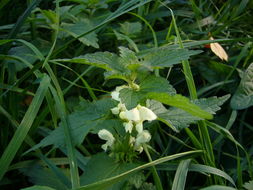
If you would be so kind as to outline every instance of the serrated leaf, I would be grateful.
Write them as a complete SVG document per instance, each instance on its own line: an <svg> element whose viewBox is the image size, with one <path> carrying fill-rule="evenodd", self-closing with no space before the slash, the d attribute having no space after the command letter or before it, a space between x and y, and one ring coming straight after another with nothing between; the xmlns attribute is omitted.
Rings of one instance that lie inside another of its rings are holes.
<svg viewBox="0 0 253 190"><path fill-rule="evenodd" d="M148 93L153 92L163 93L167 93L173 95L177 94L176 93L176 90L174 89L172 85L170 85L168 81L165 79L164 78L151 75L145 78L144 79L140 84L139 86L140 88L139 90L135 90L127 88L121 90L120 93L120 97L122 102L126 105L127 109L131 109L135 107L140 103L142 103L147 99Z"/></svg>
<svg viewBox="0 0 253 190"><path fill-rule="evenodd" d="M252 181L246 182L243 186L244 188L248 190L252 190L253 188L253 180L250 180Z"/></svg>
<svg viewBox="0 0 253 190"><path fill-rule="evenodd" d="M241 81L235 93L232 97L230 104L232 108L233 109L238 110L245 109L252 106L253 104L253 64L252 62L244 73L242 77Z"/></svg>
<svg viewBox="0 0 253 190"><path fill-rule="evenodd" d="M168 109L165 108L161 103L157 101L153 100L149 101L149 106L152 111L157 115L159 120L163 122L173 129L176 133L183 129L187 127L191 124L195 123L200 120L202 120L202 118L194 116L187 112L181 109L173 107ZM229 95L225 95L225 96L217 98L218 97L212 97L208 98L198 99L191 101L193 103L198 106L203 110L209 112L207 113L215 114L216 111L220 110L220 106L231 96Z"/></svg>
<svg viewBox="0 0 253 190"><path fill-rule="evenodd" d="M128 36L131 35L141 32L142 27L141 23L137 22L126 22L128 21L125 22L121 24L120 25L120 32Z"/></svg>
<svg viewBox="0 0 253 190"><path fill-rule="evenodd" d="M149 102L148 100L148 107L157 115L158 119L170 127L176 132L178 132L184 128L188 127L190 124L194 123L199 120L201 120L201 118L193 116L187 112L181 109L173 107L168 109L165 108L162 103L159 102L154 100L150 100Z"/></svg>
<svg viewBox="0 0 253 190"><path fill-rule="evenodd" d="M218 110L222 109L219 107L224 104L230 97L229 93L228 95L222 96L223 97L219 97L213 96L215 97L204 98L193 100L191 101L202 109L208 112L208 113L215 114Z"/></svg>
<svg viewBox="0 0 253 190"><path fill-rule="evenodd" d="M148 53L142 57L144 64L144 65L151 66L157 68L169 67L175 64L181 63L182 60L186 60L189 59L190 56L195 55L200 53L202 51L183 49L170 49L162 48L158 48L153 51Z"/></svg>
<svg viewBox="0 0 253 190"><path fill-rule="evenodd" d="M90 20L86 19L83 19L73 24L66 23L62 23L62 27L65 32L69 34L75 38L76 38L87 31L88 31L93 28L93 25ZM94 32L92 32L88 34L77 39L80 41L84 44L88 46L91 46L95 48L99 48L97 34Z"/></svg>
<svg viewBox="0 0 253 190"><path fill-rule="evenodd" d="M156 100L167 105L168 105L179 108L186 111L194 116L196 116L205 119L211 119L213 118L212 114L209 113L203 110L198 106L194 104L187 98L183 96L178 94L174 95L170 95L166 93L149 93L148 96L148 98Z"/></svg>

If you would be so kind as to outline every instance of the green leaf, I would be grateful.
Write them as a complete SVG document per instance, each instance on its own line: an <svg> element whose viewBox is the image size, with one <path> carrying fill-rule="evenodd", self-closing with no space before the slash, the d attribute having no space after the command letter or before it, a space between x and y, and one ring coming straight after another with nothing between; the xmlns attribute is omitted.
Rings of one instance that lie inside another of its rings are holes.
<svg viewBox="0 0 253 190"><path fill-rule="evenodd" d="M134 168L138 166L138 164L134 164L117 162L106 154L107 153L100 153L91 157L91 158L87 164L86 169L84 174L80 177L81 185L85 185L93 183L95 183L98 181L106 179L118 175ZM116 186L118 185L118 189L121 189L120 185L125 182L125 178L124 180L120 181L120 184L115 184Z"/></svg>
<svg viewBox="0 0 253 190"><path fill-rule="evenodd" d="M248 190L252 190L253 188L253 180L250 180L252 181L246 182L243 186L244 188Z"/></svg>
<svg viewBox="0 0 253 190"><path fill-rule="evenodd" d="M91 46L95 48L99 48L97 35L94 31L79 38L77 37L79 36L85 32L88 31L93 28L93 25L91 21L87 19L82 19L82 20L77 22L73 24L66 23L62 23L62 26L63 30L75 38L76 38L84 44L88 46Z"/></svg>
<svg viewBox="0 0 253 190"><path fill-rule="evenodd" d="M29 181L36 185L47 186L51 188L53 188L57 190L67 190L69 189L58 177L52 170L46 167L44 167L38 164L34 164L33 162L33 164L26 168L24 168L20 169L23 174L29 177ZM62 168L61 170L62 172L69 173L68 169L63 170Z"/></svg>
<svg viewBox="0 0 253 190"><path fill-rule="evenodd" d="M243 74L241 81L235 93L232 97L230 104L232 108L233 109L238 110L245 109L252 106L253 104L253 63L251 63L247 69Z"/></svg>
<svg viewBox="0 0 253 190"><path fill-rule="evenodd" d="M202 190L237 190L234 188L225 186L217 185L213 185L208 187L202 188L200 189Z"/></svg>
<svg viewBox="0 0 253 190"><path fill-rule="evenodd" d="M23 190L56 190L50 187L44 186L40 186L36 185L34 186L29 187L20 189Z"/></svg>
<svg viewBox="0 0 253 190"><path fill-rule="evenodd" d="M115 102L110 99L101 99L103 100L96 101L92 103L85 101L81 102L80 105L75 112L67 116L69 122L71 133L73 137L73 145L80 145L83 141L86 136L90 131L97 132L102 127L111 126L111 127L119 125L118 121L106 120L102 118L111 113L110 109L116 106ZM40 147L44 147L49 145L53 145L56 147L61 147L65 146L65 140L63 127L61 122L58 128L55 129L38 144L31 148L26 153L30 151L34 150Z"/></svg>
<svg viewBox="0 0 253 190"><path fill-rule="evenodd" d="M161 158L148 163L137 167L129 170L125 172L115 176L98 181L81 187L76 190L103 190L107 189L113 185L113 184L117 183L122 180L126 178L127 176L136 172L142 170L146 168L160 164L164 162L172 160L186 156L198 154L202 152L203 151L187 151L189 152L185 152L172 155Z"/></svg>
<svg viewBox="0 0 253 190"><path fill-rule="evenodd" d="M148 98L156 100L167 105L168 105L179 108L193 115L204 119L211 119L213 118L212 114L208 113L208 112L203 110L198 106L194 104L187 98L183 96L178 94L174 95L170 95L166 93L153 93L153 92L148 94Z"/></svg>
<svg viewBox="0 0 253 190"><path fill-rule="evenodd" d="M126 106L129 109L136 107L139 103L143 103L148 97L148 94L152 92L163 93L167 93L171 95L175 95L176 94L176 90L169 83L166 79L152 75L150 75L145 78L142 81L139 86L140 88L139 90L135 90L127 88L121 90L120 93L120 97L122 101Z"/></svg>
<svg viewBox="0 0 253 190"><path fill-rule="evenodd" d="M186 181L187 174L188 172L188 168L191 161L191 159L189 159L181 161L177 169L173 182L172 186L172 190L184 190Z"/></svg>
<svg viewBox="0 0 253 190"><path fill-rule="evenodd" d="M45 95L48 89L48 87L50 83L50 79L47 75L43 75L42 79L41 79L39 88L38 88L34 97L28 109L19 126L15 132L10 142L7 147L4 151L0 160L0 180L1 180L15 156L15 155L23 142L31 127L35 118L36 118L37 114L42 103Z"/></svg>
<svg viewBox="0 0 253 190"><path fill-rule="evenodd" d="M127 21L121 24L120 25L120 32L128 36L134 35L135 34L141 32L142 28L142 27L141 23L137 22L129 22Z"/></svg>
<svg viewBox="0 0 253 190"><path fill-rule="evenodd" d="M142 57L141 58L143 59L144 65L151 66L157 68L169 67L175 64L177 64L181 63L182 60L186 60L189 59L190 56L195 55L200 53L202 51L183 49L172 49L160 48L156 48L158 49L154 49L154 51L150 52Z"/></svg>
<svg viewBox="0 0 253 190"><path fill-rule="evenodd" d="M203 98L190 101L195 104L205 111L209 113L214 114L219 110L221 109L220 106L224 104L230 97L229 93L228 95L225 95L221 97L215 97L217 96L207 98Z"/></svg>

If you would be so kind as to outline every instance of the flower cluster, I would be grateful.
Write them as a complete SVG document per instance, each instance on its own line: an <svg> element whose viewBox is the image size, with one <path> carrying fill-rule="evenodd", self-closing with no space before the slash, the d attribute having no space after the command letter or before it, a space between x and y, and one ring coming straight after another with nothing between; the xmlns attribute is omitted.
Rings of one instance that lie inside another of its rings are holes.
<svg viewBox="0 0 253 190"><path fill-rule="evenodd" d="M126 106L122 102L119 96L121 90L125 88L131 88L128 86L124 85L118 87L111 93L112 99L113 99L119 102L117 106L111 109L111 111L114 115L118 115L120 119L124 120L123 125L126 133L130 135L129 141L129 145L133 147L136 152L137 150L140 154L143 150L143 144L147 143L150 141L151 137L150 133L146 130L143 130L143 122L146 121L152 121L156 119L157 119L157 117L153 111L148 108L144 106L138 105L134 108L130 110L127 110ZM101 147L106 151L108 147L112 147L115 140L113 136L108 130L104 129L100 130L98 134L101 139L106 140L106 143ZM138 88L138 85L135 84L135 87Z"/></svg>

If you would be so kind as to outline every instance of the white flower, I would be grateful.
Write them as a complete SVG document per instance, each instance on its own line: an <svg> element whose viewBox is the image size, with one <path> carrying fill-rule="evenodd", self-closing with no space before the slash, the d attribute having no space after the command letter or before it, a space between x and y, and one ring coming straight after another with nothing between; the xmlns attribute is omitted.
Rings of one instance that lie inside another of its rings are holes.
<svg viewBox="0 0 253 190"><path fill-rule="evenodd" d="M135 126L136 130L137 130L138 134L142 132L143 132L143 123L142 122L138 122Z"/></svg>
<svg viewBox="0 0 253 190"><path fill-rule="evenodd" d="M116 115L119 114L120 111L118 107L115 107L111 109L112 113Z"/></svg>
<svg viewBox="0 0 253 190"><path fill-rule="evenodd" d="M148 121L152 121L158 118L157 117L156 115L153 111L146 107L139 105L138 104L137 108L139 111L140 115L140 119L143 121L148 120Z"/></svg>
<svg viewBox="0 0 253 190"><path fill-rule="evenodd" d="M102 144L102 149L104 149L106 151L109 146L110 148L113 144L115 140L115 139L111 133L107 130L105 129L103 129L99 131L98 134L99 138L103 139L101 140L106 140L106 142L103 146Z"/></svg>
<svg viewBox="0 0 253 190"><path fill-rule="evenodd" d="M135 143L134 147L135 145L135 150L140 151L138 152L142 152L143 148L142 150L141 145L150 141L151 137L150 133L146 130L143 130L142 132L138 134L136 139Z"/></svg>
<svg viewBox="0 0 253 190"><path fill-rule="evenodd" d="M140 116L139 112L137 108L132 108L134 109L123 111L121 112L119 116L120 116L120 118L125 120L137 122L140 121Z"/></svg>
<svg viewBox="0 0 253 190"><path fill-rule="evenodd" d="M125 127L125 131L131 133L133 128L133 124L132 121L127 121L129 122L124 122L123 125Z"/></svg>
<svg viewBox="0 0 253 190"><path fill-rule="evenodd" d="M128 88L128 86L124 85L116 87L115 91L111 92L112 99L116 100L117 101L121 101L119 96L120 92L119 94L120 90L122 90L124 88Z"/></svg>

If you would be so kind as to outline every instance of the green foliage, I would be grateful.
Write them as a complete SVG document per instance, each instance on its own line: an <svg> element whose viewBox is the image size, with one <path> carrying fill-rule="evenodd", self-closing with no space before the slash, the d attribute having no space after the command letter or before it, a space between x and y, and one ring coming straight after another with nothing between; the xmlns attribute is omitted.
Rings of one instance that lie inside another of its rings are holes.
<svg viewBox="0 0 253 190"><path fill-rule="evenodd" d="M242 78L240 83L236 91L231 100L231 107L234 109L238 110L245 109L253 105L253 85L252 81L253 77L253 64L251 63L247 69L242 75Z"/></svg>
<svg viewBox="0 0 253 190"><path fill-rule="evenodd" d="M114 0L80 0L32 1L2 0L0 4L0 121L1 125L0 140L0 189L54 190L81 189L101 190L106 189L140 190L187 189L221 190L244 189L251 190L253 177L252 162L252 124L251 120L253 100L252 75L253 36L251 28L252 22L252 2L247 0L210 1L163 1L141 0L118 1ZM219 43L228 55L228 62L220 60L208 46L212 43Z"/></svg>

